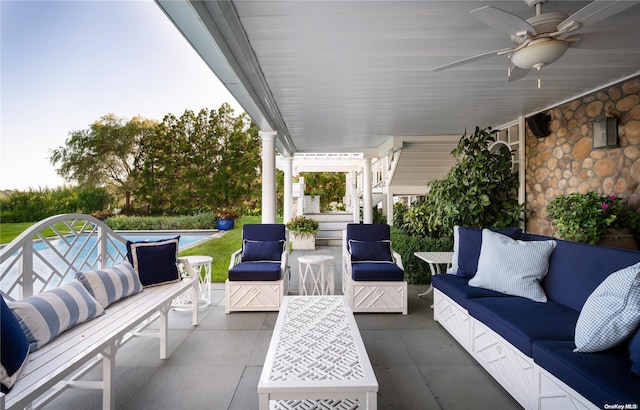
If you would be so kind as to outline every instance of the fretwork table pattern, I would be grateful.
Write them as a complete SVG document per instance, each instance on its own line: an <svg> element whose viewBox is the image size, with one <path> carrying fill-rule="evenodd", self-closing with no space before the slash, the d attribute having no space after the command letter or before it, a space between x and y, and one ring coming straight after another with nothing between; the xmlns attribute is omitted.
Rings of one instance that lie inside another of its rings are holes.
<svg viewBox="0 0 640 410"><path fill-rule="evenodd" d="M305 409L309 408L334 409L353 409L357 408L376 409L378 384L352 313L347 306L343 296L286 296L278 317L258 386L260 410L273 409Z"/></svg>

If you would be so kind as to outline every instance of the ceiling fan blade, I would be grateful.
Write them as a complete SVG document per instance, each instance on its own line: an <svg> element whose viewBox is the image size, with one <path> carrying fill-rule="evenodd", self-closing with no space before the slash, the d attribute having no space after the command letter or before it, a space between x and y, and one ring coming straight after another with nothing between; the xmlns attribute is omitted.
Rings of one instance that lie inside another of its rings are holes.
<svg viewBox="0 0 640 410"><path fill-rule="evenodd" d="M622 49L631 48L636 49L640 48L640 43L638 40L640 37L640 31L634 30L621 30L623 31L597 32L582 33L576 36L580 40L575 44L572 47L583 49ZM574 38L570 36L567 40Z"/></svg>
<svg viewBox="0 0 640 410"><path fill-rule="evenodd" d="M433 73L434 72L445 70L451 68L469 63L475 61L490 57L507 53L513 50L512 48L504 48L506 49L497 50L477 55L470 57L457 61L432 69Z"/></svg>
<svg viewBox="0 0 640 410"><path fill-rule="evenodd" d="M524 69L519 67L515 65L511 65L510 68L509 72L508 81L511 82L516 81L525 77L531 70L529 69Z"/></svg>
<svg viewBox="0 0 640 410"><path fill-rule="evenodd" d="M634 0L595 0L570 16L558 25L558 31L564 32L576 30L583 26L592 24L610 17L621 12L626 9L640 3L640 1Z"/></svg>
<svg viewBox="0 0 640 410"><path fill-rule="evenodd" d="M488 25L498 30L510 35L520 35L524 32L528 32L532 36L537 34L535 29L526 21L518 16L503 10L490 6L486 6L470 11L471 15Z"/></svg>

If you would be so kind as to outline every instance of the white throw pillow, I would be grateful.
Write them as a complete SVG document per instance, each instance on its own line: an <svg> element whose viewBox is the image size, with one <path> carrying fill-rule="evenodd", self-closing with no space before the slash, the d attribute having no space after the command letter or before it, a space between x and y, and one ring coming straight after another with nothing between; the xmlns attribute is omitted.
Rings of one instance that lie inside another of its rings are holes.
<svg viewBox="0 0 640 410"><path fill-rule="evenodd" d="M480 287L515 296L524 297L539 302L546 302L547 298L540 283L548 271L549 259L556 245L555 240L537 241L527 241L515 240L505 235L497 233L487 229L482 230L482 244L477 273L469 282L470 286Z"/></svg>
<svg viewBox="0 0 640 410"><path fill-rule="evenodd" d="M634 333L640 324L640 263L616 271L608 276L592 293L587 299L582 309L576 325L575 338L576 352L595 352L605 350L617 345Z"/></svg>

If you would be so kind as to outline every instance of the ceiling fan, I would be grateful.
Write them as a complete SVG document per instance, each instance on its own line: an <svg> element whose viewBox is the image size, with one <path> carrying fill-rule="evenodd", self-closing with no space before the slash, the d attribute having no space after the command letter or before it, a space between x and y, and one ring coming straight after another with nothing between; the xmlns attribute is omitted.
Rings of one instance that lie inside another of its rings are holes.
<svg viewBox="0 0 640 410"><path fill-rule="evenodd" d="M586 26L608 18L640 2L635 0L596 0L569 16L562 12L542 13L542 6L548 0L523 0L528 6L535 7L536 15L525 20L518 16L498 8L487 6L470 11L471 15L490 26L511 36L513 47L496 50L470 57L433 69L434 72L447 69L497 55L507 55L510 61L508 73L509 82L523 78L533 69L539 70L561 58L570 46L577 46L580 42L580 47L595 48L608 47L607 40L611 40L611 46L620 46L619 41L629 45L629 37L622 32L614 38L603 38L603 33L584 33L578 36L569 34ZM637 32L630 36L635 43L630 45L637 47Z"/></svg>

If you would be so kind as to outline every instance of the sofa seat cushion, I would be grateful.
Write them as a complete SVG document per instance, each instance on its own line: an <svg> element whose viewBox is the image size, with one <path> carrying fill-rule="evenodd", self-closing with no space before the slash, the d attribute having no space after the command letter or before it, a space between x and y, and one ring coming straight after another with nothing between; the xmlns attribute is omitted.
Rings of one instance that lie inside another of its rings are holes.
<svg viewBox="0 0 640 410"><path fill-rule="evenodd" d="M230 281L276 281L281 279L281 269L280 262L242 262L230 269L228 277Z"/></svg>
<svg viewBox="0 0 640 410"><path fill-rule="evenodd" d="M390 262L357 262L352 264L352 279L355 281L404 281L404 272L397 264Z"/></svg>
<svg viewBox="0 0 640 410"><path fill-rule="evenodd" d="M595 353L574 353L575 345L573 341L536 341L533 345L533 358L535 362L600 408L605 408L604 404L640 404L640 379L631 373L627 347L621 345L615 348Z"/></svg>
<svg viewBox="0 0 640 410"><path fill-rule="evenodd" d="M467 309L470 315L482 322L526 355L532 357L531 347L534 340L559 340L574 341L575 326L580 313L550 300L545 303L536 302L526 298L514 297L502 297L500 298L481 298L469 299Z"/></svg>
<svg viewBox="0 0 640 410"><path fill-rule="evenodd" d="M432 285L445 294L466 310L468 299L483 297L511 297L511 296L495 291L483 288L469 286L468 283L469 279L455 275L434 275L432 278Z"/></svg>

